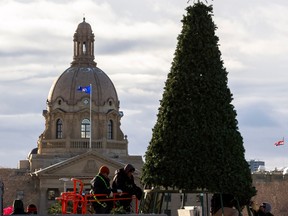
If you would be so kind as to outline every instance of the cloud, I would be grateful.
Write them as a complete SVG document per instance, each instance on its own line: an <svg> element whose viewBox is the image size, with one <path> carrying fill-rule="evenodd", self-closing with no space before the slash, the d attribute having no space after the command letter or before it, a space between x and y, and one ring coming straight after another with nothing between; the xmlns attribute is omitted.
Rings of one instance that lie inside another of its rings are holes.
<svg viewBox="0 0 288 216"><path fill-rule="evenodd" d="M273 108L268 104L259 102L261 103L253 103L246 106L245 108L241 107L241 111L239 121L242 127L254 127L258 128L265 127L270 127L268 128L280 126L277 121L278 120L273 118L278 115L277 114L275 110L273 112ZM267 110L270 106L270 111L268 114Z"/></svg>
<svg viewBox="0 0 288 216"><path fill-rule="evenodd" d="M19 160L26 160L27 156L31 149L36 147L37 140L39 136L44 130L44 121L43 117L39 114L33 113L29 114L25 113L27 114L22 114L0 115L0 131L1 143L0 147L1 157L1 162L0 166L5 167L16 167Z"/></svg>
<svg viewBox="0 0 288 216"><path fill-rule="evenodd" d="M0 26L0 96L1 104L0 109L1 167L16 167L19 160L25 159L31 149L36 147L38 136L43 132L45 122L41 112L46 108L46 100L51 86L56 78L69 67L73 59L73 36L78 25L84 17L91 26L95 36L95 62L112 80L117 90L120 102L120 110L124 111L121 126L124 134L128 135L130 154L144 154L152 136L152 129L156 122L158 109L162 95L164 85L172 63L177 43L177 39L182 27L181 19L186 12L185 8L193 2L173 0L120 1L116 0L83 1L79 0L50 0L36 1L13 0L0 2L0 18L2 22ZM246 159L260 159L266 162L267 167L273 168L287 164L285 157L286 145L276 149L273 143L287 134L288 116L286 97L287 87L287 43L288 3L283 0L275 2L258 0L252 1L247 0L235 2L224 0L220 2L212 2L214 9L213 19L218 28L216 34L219 38L219 46L224 64L228 73L228 83L234 99L232 103L237 111L240 131L243 137Z"/></svg>

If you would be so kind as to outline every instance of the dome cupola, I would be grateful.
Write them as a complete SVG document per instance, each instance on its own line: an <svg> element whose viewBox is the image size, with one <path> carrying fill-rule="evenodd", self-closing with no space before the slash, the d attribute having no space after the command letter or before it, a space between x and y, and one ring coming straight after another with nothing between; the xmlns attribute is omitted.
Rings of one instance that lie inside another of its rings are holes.
<svg viewBox="0 0 288 216"><path fill-rule="evenodd" d="M79 24L74 35L74 41L73 39L74 45L74 55L73 59L72 66L78 66L83 65L88 66L86 65L92 66L96 66L96 64L94 61L94 35L91 28L90 24L85 22L85 18L83 18L83 22Z"/></svg>

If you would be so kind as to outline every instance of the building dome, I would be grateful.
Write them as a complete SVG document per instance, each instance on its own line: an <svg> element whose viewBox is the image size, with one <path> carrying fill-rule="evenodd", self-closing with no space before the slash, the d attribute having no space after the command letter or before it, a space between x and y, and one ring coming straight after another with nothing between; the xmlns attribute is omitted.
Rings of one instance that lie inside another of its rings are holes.
<svg viewBox="0 0 288 216"><path fill-rule="evenodd" d="M111 80L102 70L97 67L70 67L62 73L62 75L55 81L50 90L48 97L48 102L53 104L55 103L56 107L60 106L63 102L69 105L74 105L80 102L85 98L90 96L82 92L77 91L78 86L89 86L91 83L92 89L92 101L96 106L103 105L109 101L113 102L117 108L118 104L118 98L116 90Z"/></svg>
<svg viewBox="0 0 288 216"><path fill-rule="evenodd" d="M100 153L105 154L121 156L127 156L128 152L128 143L127 136L124 135L120 127L123 114L119 109L119 102L116 90L112 82L105 72L99 69L94 61L94 36L90 24L86 23L84 18L82 23L79 24L73 36L74 50L73 60L70 67L61 74L52 85L47 100L47 109L42 111L45 118L45 131L39 136L38 145L38 153L37 158L52 155L52 162L45 158L45 163L53 163L61 158L66 158L83 153L90 150L94 150ZM90 86L90 93L79 91L79 87L84 88ZM39 167L44 165L39 162L35 167Z"/></svg>
<svg viewBox="0 0 288 216"><path fill-rule="evenodd" d="M81 34L83 32L92 33L92 29L90 24L86 22L85 23L85 18L83 18L83 22L78 25L76 32L79 33L80 33L81 30Z"/></svg>
<svg viewBox="0 0 288 216"><path fill-rule="evenodd" d="M85 21L85 18L83 18L83 22L79 24L75 32L73 41L74 43L74 53L73 62L71 63L71 67L64 71L62 74L51 87L48 97L48 103L53 105L56 101L56 106L51 107L58 108L63 102L69 105L75 105L85 97L88 97L82 92L77 92L77 88L80 86L82 87L92 85L92 101L96 106L103 105L108 101L112 102L118 108L118 99L116 90L112 82L108 76L100 69L95 65L97 65L94 61L94 35L91 28L90 24ZM63 109L63 106L60 108ZM71 106L69 109L71 110Z"/></svg>
<svg viewBox="0 0 288 216"><path fill-rule="evenodd" d="M39 153L38 152L38 148L34 148L29 152L28 157L29 159L31 155Z"/></svg>

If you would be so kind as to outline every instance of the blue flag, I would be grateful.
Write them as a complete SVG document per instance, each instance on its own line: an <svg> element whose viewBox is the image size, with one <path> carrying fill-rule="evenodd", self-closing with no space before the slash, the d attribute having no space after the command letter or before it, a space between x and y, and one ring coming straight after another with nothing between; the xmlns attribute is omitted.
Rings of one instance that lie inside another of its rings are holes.
<svg viewBox="0 0 288 216"><path fill-rule="evenodd" d="M76 89L79 91L84 92L88 94L90 94L90 86L88 86L82 87L80 86Z"/></svg>

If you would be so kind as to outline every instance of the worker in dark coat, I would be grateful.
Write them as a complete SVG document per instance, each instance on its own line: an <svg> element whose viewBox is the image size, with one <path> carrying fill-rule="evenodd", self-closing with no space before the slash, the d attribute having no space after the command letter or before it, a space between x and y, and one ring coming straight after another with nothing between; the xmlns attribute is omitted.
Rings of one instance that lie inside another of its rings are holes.
<svg viewBox="0 0 288 216"><path fill-rule="evenodd" d="M140 200L143 192L142 189L135 184L134 179L133 173L135 172L135 168L130 164L128 164L123 168L117 170L113 179L112 186L113 191L122 192L124 194L117 197L122 198L128 198L125 200L121 200L119 201L120 205L124 208L126 212L131 212L131 206L132 196L136 194L137 199Z"/></svg>
<svg viewBox="0 0 288 216"><path fill-rule="evenodd" d="M105 199L111 199L113 198L113 194L112 190L110 186L110 181L109 176L108 178L110 172L108 167L104 166L103 166L99 168L99 173L92 179L91 183L92 191L94 195L94 199L92 203L94 210L96 214L109 214L113 207L113 202L114 201L110 200L105 201Z"/></svg>

